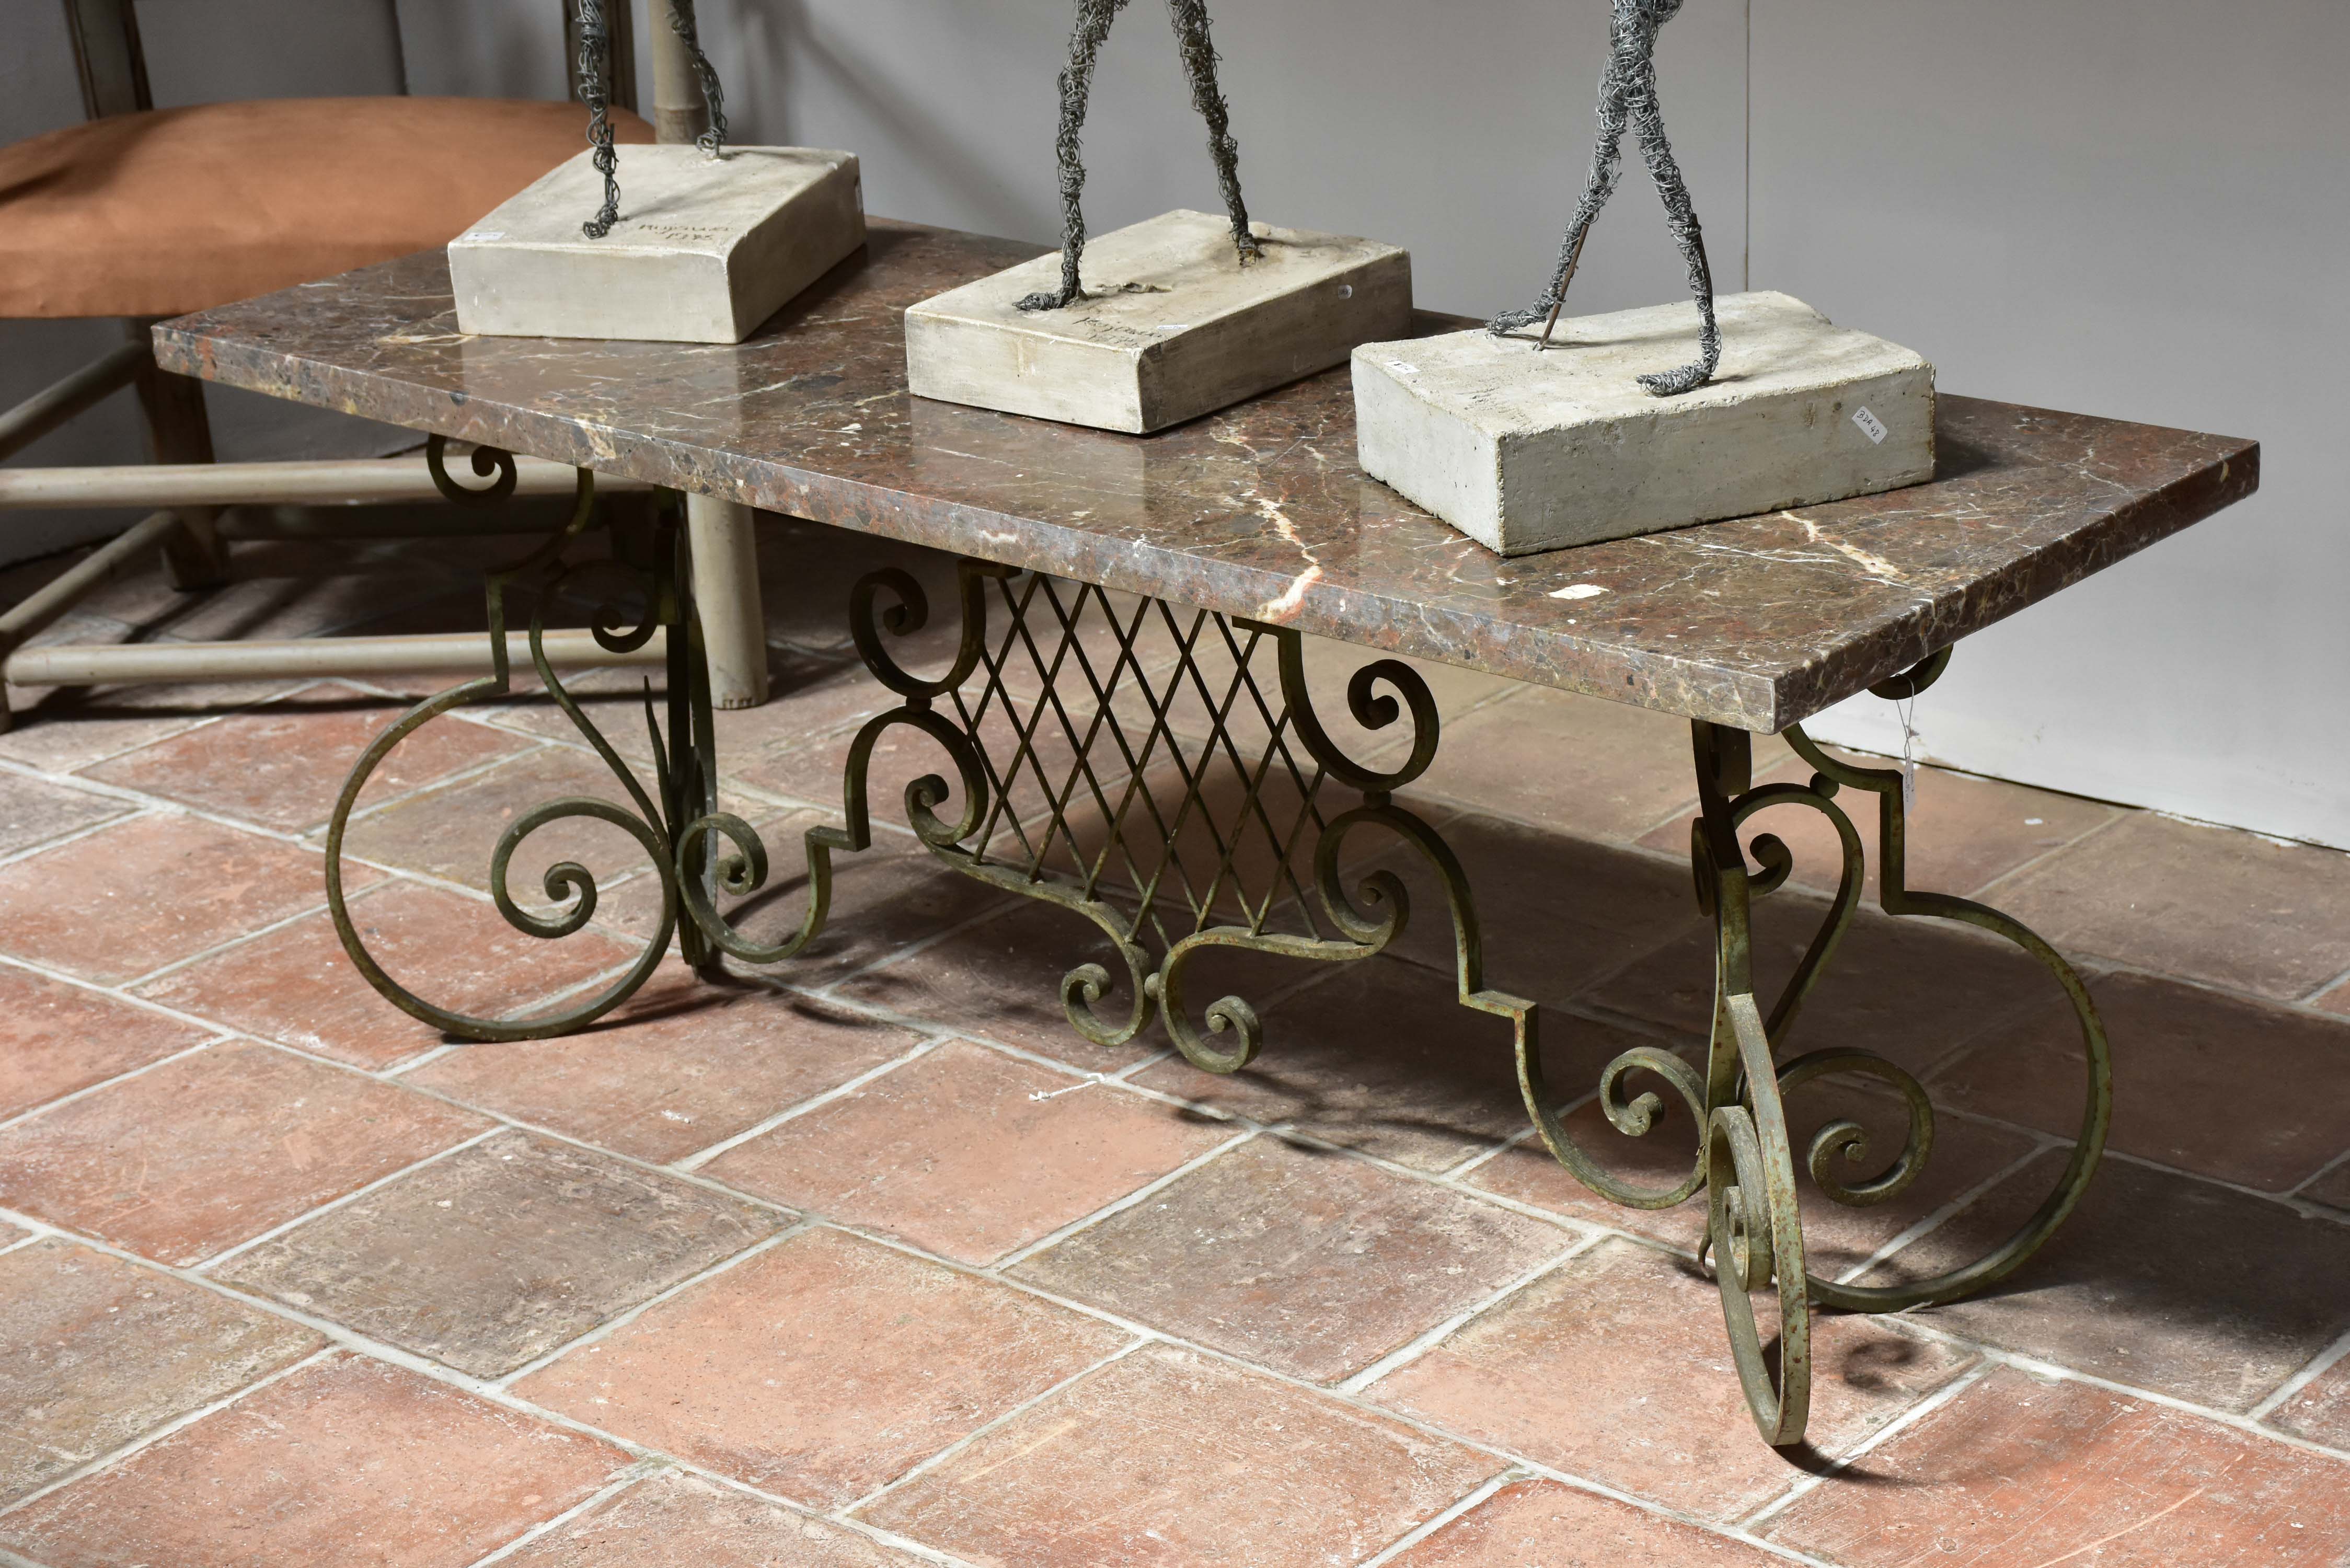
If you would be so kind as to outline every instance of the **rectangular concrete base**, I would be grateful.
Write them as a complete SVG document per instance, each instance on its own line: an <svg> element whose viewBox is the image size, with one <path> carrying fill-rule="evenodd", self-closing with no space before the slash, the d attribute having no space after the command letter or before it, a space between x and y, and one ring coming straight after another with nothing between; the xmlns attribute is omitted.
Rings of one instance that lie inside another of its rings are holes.
<svg viewBox="0 0 2350 1568"><path fill-rule="evenodd" d="M1352 356L1360 462L1366 471L1496 552L1515 556L1876 493L1922 482L1933 474L1933 368L1915 352L1833 323L1785 294L1757 292L1716 300L1724 351L1714 379L1687 395L1657 398L1637 383L1638 375L1673 369L1697 357L1697 311L1688 303L1561 320L1546 351L1535 352L1539 326L1499 338L1479 328L1430 338L1363 344Z"/></svg>
<svg viewBox="0 0 2350 1568"><path fill-rule="evenodd" d="M733 343L743 340L775 311L865 242L858 161L847 152L779 147L733 147L716 160L691 144L628 145L618 149L621 215L603 239L588 239L580 227L602 204L602 184L588 151L565 162L488 214L447 247L460 329L470 334Z"/></svg>
<svg viewBox="0 0 2350 1568"><path fill-rule="evenodd" d="M1253 225L1263 254L1246 267L1238 264L1228 219L1180 210L1095 238L1082 257L1086 297L1058 310L1022 312L1018 299L1058 288L1060 256L1055 253L921 302L905 313L910 390L919 396L1118 431L1143 433L1177 424L1342 362L1357 343L1409 330L1410 309L1409 254L1397 247L1365 239Z"/></svg>

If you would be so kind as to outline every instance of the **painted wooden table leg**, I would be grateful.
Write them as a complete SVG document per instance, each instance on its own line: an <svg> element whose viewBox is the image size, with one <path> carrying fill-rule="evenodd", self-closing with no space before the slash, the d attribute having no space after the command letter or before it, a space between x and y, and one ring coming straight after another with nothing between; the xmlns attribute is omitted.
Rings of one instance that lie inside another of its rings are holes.
<svg viewBox="0 0 2350 1568"><path fill-rule="evenodd" d="M697 494L687 496L687 514L695 600L701 618L713 705L720 709L741 709L762 705L769 696L764 619L754 533L755 511L747 505Z"/></svg>

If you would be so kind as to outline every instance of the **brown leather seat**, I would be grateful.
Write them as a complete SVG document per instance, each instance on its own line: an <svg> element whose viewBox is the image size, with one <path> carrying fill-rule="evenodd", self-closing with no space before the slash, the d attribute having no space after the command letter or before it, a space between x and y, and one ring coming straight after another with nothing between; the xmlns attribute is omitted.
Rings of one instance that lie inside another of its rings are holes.
<svg viewBox="0 0 2350 1568"><path fill-rule="evenodd" d="M0 148L0 318L181 315L441 244L586 144L587 110L576 103L390 97L240 101L111 116ZM634 114L613 111L616 140L650 143L651 129Z"/></svg>

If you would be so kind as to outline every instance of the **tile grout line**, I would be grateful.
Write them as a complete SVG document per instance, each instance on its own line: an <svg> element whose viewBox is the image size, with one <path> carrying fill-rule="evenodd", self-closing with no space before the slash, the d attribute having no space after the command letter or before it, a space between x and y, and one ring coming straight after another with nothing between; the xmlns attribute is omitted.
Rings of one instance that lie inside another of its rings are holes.
<svg viewBox="0 0 2350 1568"><path fill-rule="evenodd" d="M1261 1130L1243 1126L1243 1129L1193 1158L1107 1204L1052 1230L1031 1241L1010 1250L982 1267L987 1273L1002 1275L1045 1251L1146 1201L1189 1175L1261 1136Z"/></svg>
<svg viewBox="0 0 2350 1568"><path fill-rule="evenodd" d="M191 1263L181 1265L193 1272L209 1272L301 1226L346 1207L411 1174L473 1147L507 1129L494 1124L454 1144L413 1161L334 1199L328 1199L299 1215Z"/></svg>
<svg viewBox="0 0 2350 1568"><path fill-rule="evenodd" d="M0 1119L1 1134L46 1114L182 1060L234 1042L234 1036L220 1034L52 1098Z"/></svg>
<svg viewBox="0 0 2350 1568"><path fill-rule="evenodd" d="M2106 822L2096 825L2061 846L1998 875L1982 884L1971 897L1978 901L1989 903L1991 895L2011 885L2021 882L2027 874L2041 869L2058 857L2067 855L2099 837L2114 832L2123 824L2149 814L2143 808L2126 806L2117 802L2096 802L2114 808L2114 815Z"/></svg>
<svg viewBox="0 0 2350 1568"><path fill-rule="evenodd" d="M42 1498L128 1459L206 1417L236 1404L254 1393L338 1355L338 1347L330 1342L309 1353L191 1411L182 1413L67 1471L0 1508L0 1521L26 1509Z"/></svg>
<svg viewBox="0 0 2350 1568"><path fill-rule="evenodd" d="M2345 1332L2285 1380L2279 1387L2247 1411L2247 1418L2263 1423L2277 1410L2350 1355L2350 1330Z"/></svg>
<svg viewBox="0 0 2350 1568"><path fill-rule="evenodd" d="M826 1516L844 1522L903 1487L908 1486L979 1443L982 1439L1107 1367L1137 1353L1154 1342L1150 1337L1130 1337L1126 1343L1036 1394L1015 1404L946 1446L919 1460L884 1483L827 1511Z"/></svg>
<svg viewBox="0 0 2350 1568"><path fill-rule="evenodd" d="M637 1303L508 1371L481 1379L489 1386L504 1391L570 1353L601 1343L660 1304L765 1252L820 1228L820 1221L801 1213L766 1235L697 1270Z"/></svg>
<svg viewBox="0 0 2350 1568"><path fill-rule="evenodd" d="M1974 1203L2036 1161L2052 1148L2074 1147L2070 1142L2042 1135L2042 1138L2013 1160L1957 1195L1885 1241L1856 1264L1839 1274L1833 1282L1839 1285L1853 1284L1909 1246L1926 1238Z"/></svg>
<svg viewBox="0 0 2350 1568"><path fill-rule="evenodd" d="M623 1469L618 1477L590 1492L587 1498L550 1517L525 1527L519 1534L467 1564L465 1568L484 1568L506 1559L527 1543L550 1533L597 1507L660 1473L657 1461L640 1458Z"/></svg>
<svg viewBox="0 0 2350 1568"><path fill-rule="evenodd" d="M1462 1496L1420 1522L1412 1526L1361 1561L1357 1568L1378 1568L1430 1537L1458 1519L1470 1512L1511 1484L1529 1478L1516 1466L1507 1466L1471 1488Z"/></svg>
<svg viewBox="0 0 2350 1568"><path fill-rule="evenodd" d="M665 1168L679 1174L691 1174L737 1147L824 1106L850 1096L874 1082L928 1057L951 1042L951 1036L939 1035L922 1039L899 1054L864 1070L833 1086L793 1103L775 1113L740 1130L668 1163Z"/></svg>
<svg viewBox="0 0 2350 1568"><path fill-rule="evenodd" d="M1349 1396L1362 1395L1382 1379L1409 1366L1471 1322L1553 1275L1608 1240L1602 1232L1585 1231L1568 1236L1563 1251L1527 1270L1356 1372L1329 1385L1334 1390Z"/></svg>
<svg viewBox="0 0 2350 1568"><path fill-rule="evenodd" d="M1945 1386L1926 1395L1814 1473L1797 1478L1782 1492L1736 1521L1737 1529L1759 1536L1799 1501L1846 1471L1854 1463L1953 1402L1990 1376L1995 1366L1988 1357L1980 1357L1974 1366L1965 1367Z"/></svg>
<svg viewBox="0 0 2350 1568"><path fill-rule="evenodd" d="M1734 1521L1726 1523L1667 1503L1648 1499L1583 1475L1530 1460L1520 1461L1531 1477L1549 1480L1634 1508L1638 1511L1698 1530L1710 1536L1734 1541L1781 1560L1811 1568L1846 1568L1751 1533Z"/></svg>

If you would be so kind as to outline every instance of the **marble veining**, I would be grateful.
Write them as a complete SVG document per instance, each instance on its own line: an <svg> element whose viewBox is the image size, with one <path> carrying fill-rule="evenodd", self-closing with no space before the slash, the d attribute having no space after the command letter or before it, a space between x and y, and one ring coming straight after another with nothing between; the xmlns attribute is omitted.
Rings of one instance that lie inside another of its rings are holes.
<svg viewBox="0 0 2350 1568"><path fill-rule="evenodd" d="M1030 244L874 219L866 245L739 345L473 337L456 331L444 254L432 251L160 325L154 337L163 368L300 401L1220 611L1285 622L1312 632L1760 732L1774 732L2242 498L2259 483L2255 442L1943 394L1939 402L1935 478L1874 496L1511 559L1492 553L1369 478L1357 466L1351 389L1344 366L1150 437L1088 431L913 398L906 390L901 317L907 305L1041 254ZM1458 330L1461 319L1421 314L1419 333Z"/></svg>

